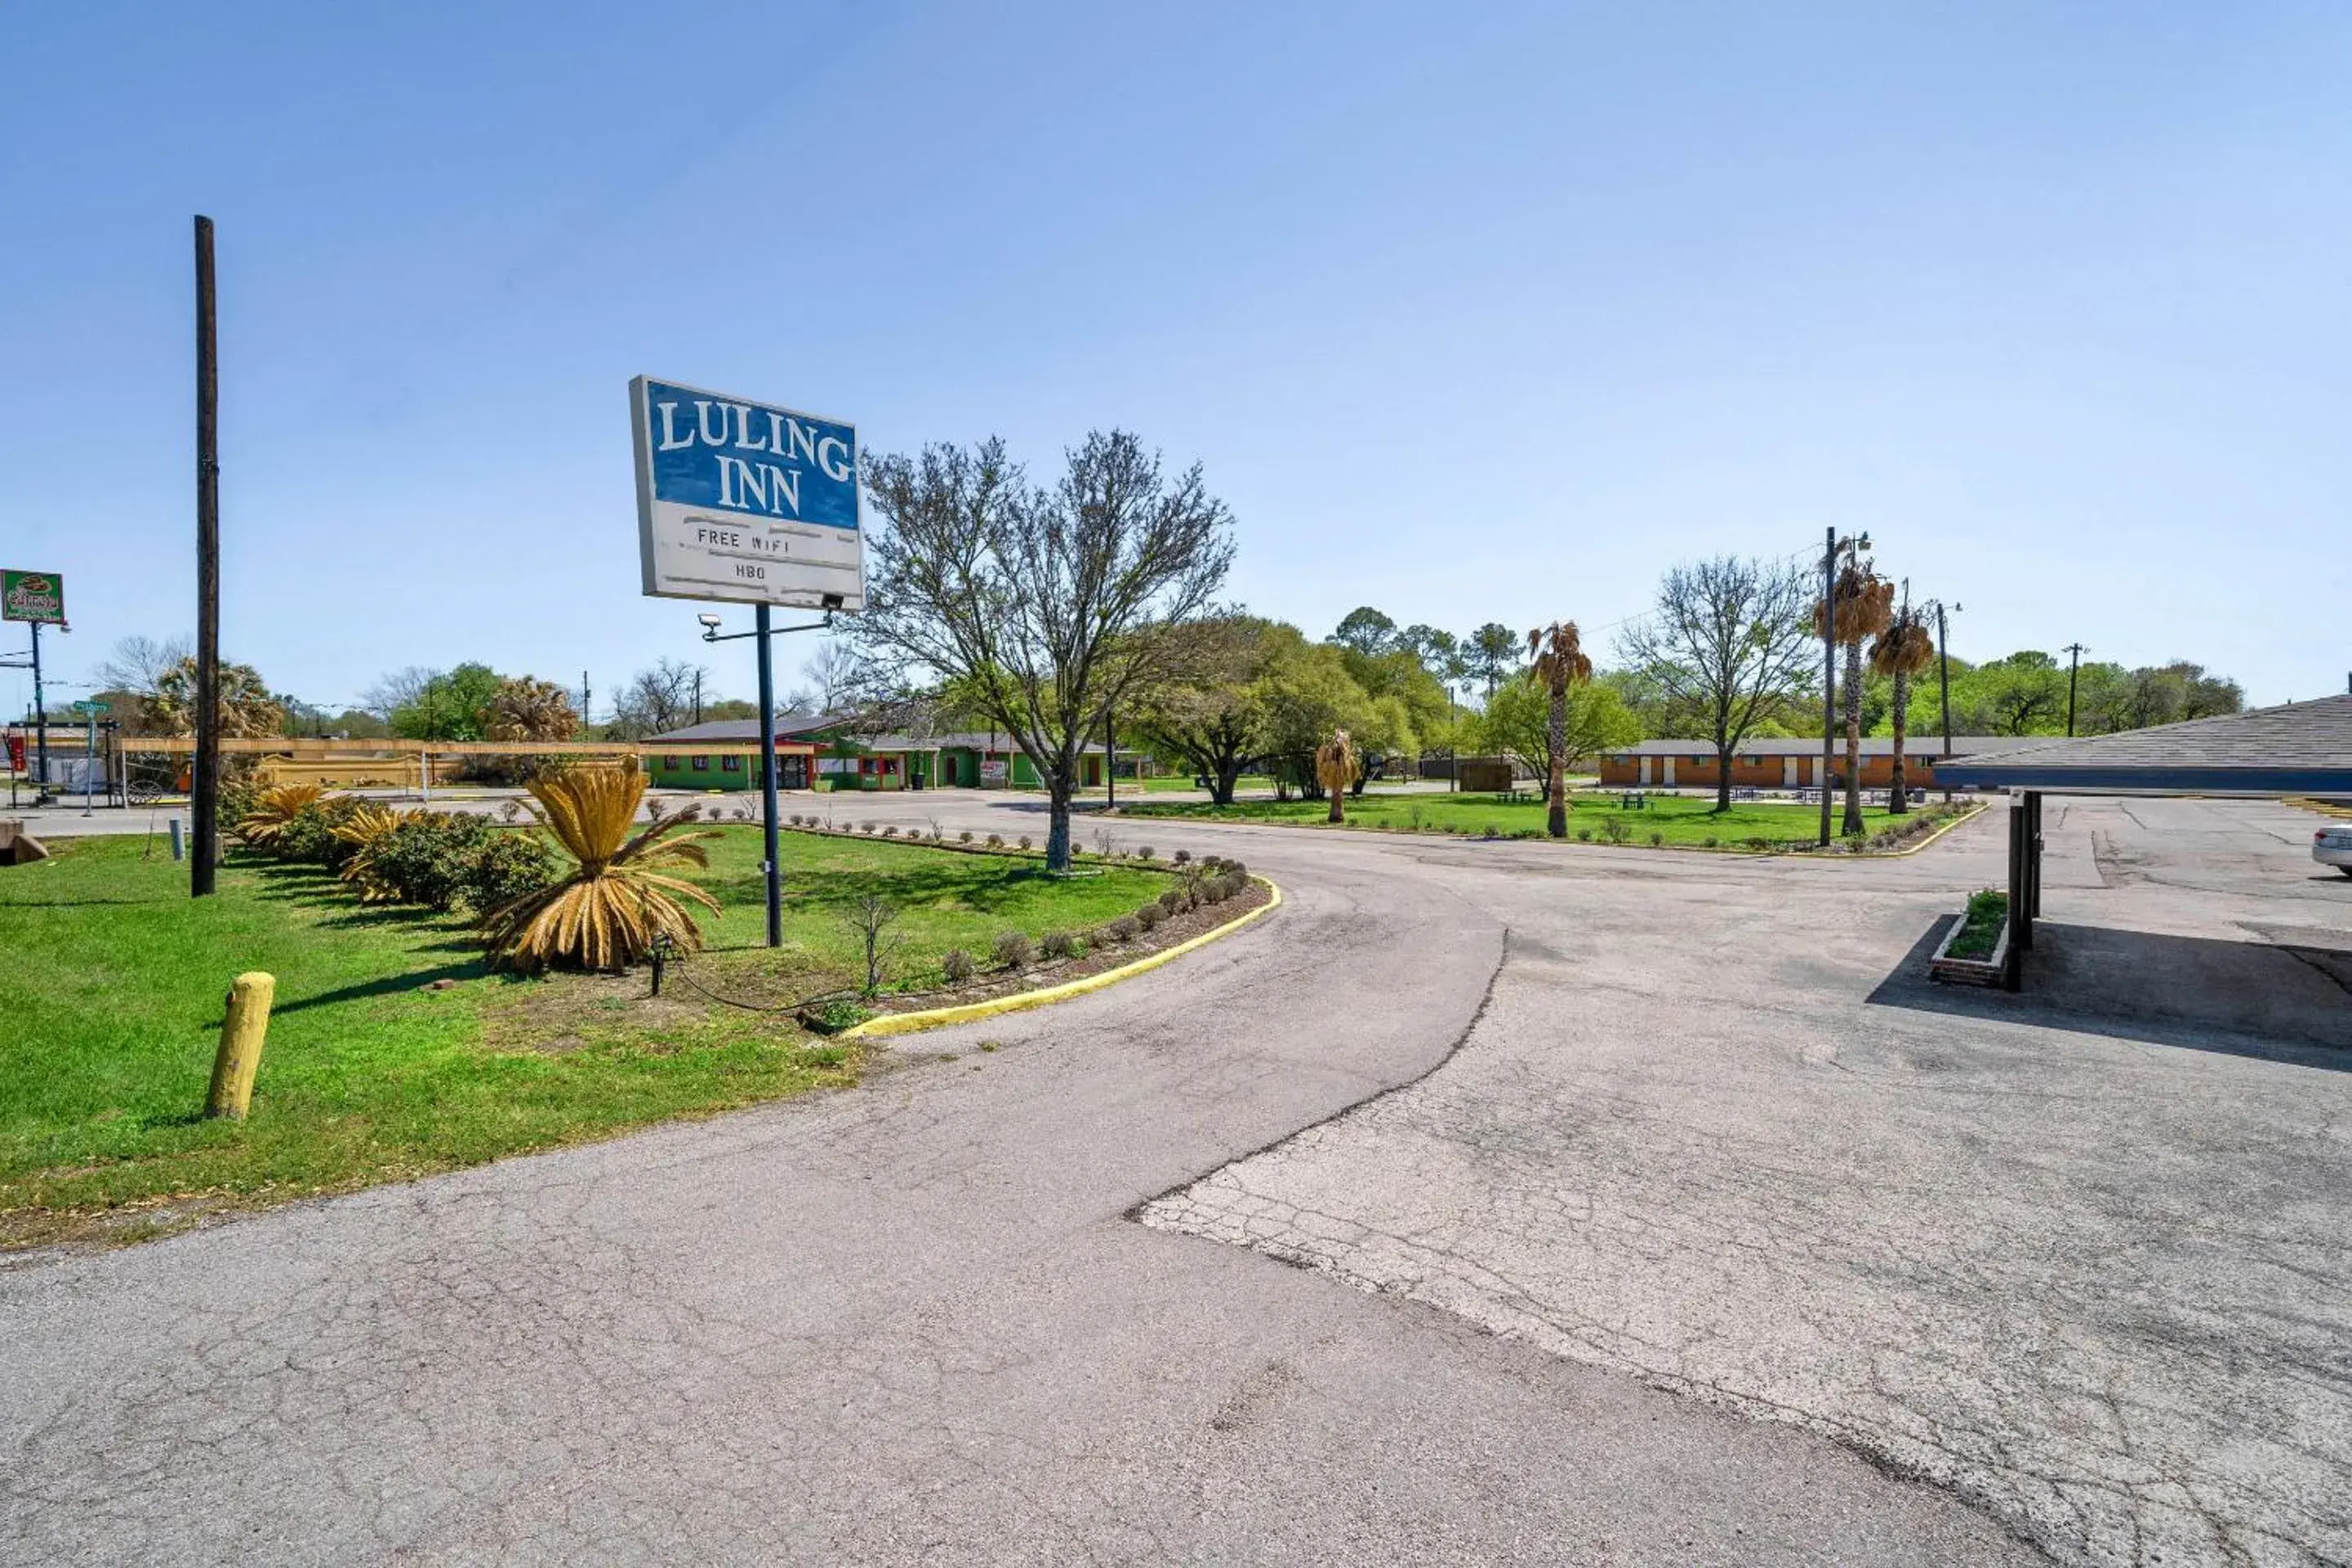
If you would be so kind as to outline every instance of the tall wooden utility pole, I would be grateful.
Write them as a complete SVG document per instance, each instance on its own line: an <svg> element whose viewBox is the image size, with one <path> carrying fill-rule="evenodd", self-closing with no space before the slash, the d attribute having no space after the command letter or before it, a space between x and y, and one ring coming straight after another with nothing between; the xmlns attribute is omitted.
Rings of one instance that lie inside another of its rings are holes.
<svg viewBox="0 0 2352 1568"><path fill-rule="evenodd" d="M2080 655L2088 649L2078 642L2069 645L2063 651L2070 653L2069 684L2066 734L2070 738L2074 737L2076 725L2076 690Z"/></svg>
<svg viewBox="0 0 2352 1568"><path fill-rule="evenodd" d="M193 768L191 896L205 897L215 892L218 846L219 745L219 669L218 619L219 575L216 333L213 222L207 216L194 217L197 389L197 615L195 748Z"/></svg>

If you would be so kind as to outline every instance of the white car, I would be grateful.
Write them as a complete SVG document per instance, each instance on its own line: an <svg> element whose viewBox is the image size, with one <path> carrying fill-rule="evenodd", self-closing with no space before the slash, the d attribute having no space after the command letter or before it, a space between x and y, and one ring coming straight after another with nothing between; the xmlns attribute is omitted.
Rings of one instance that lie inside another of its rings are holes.
<svg viewBox="0 0 2352 1568"><path fill-rule="evenodd" d="M2312 854L2315 861L2336 868L2347 877L2352 877L2352 823L2336 823L2318 829L2315 836Z"/></svg>

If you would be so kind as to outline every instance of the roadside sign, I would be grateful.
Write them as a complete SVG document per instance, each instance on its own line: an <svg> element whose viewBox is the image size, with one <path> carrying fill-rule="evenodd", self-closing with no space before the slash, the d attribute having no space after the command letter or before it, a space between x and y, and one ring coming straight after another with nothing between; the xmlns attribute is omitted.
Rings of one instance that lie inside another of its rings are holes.
<svg viewBox="0 0 2352 1568"><path fill-rule="evenodd" d="M64 626L66 622L61 576L55 574L8 570L0 571L0 619Z"/></svg>
<svg viewBox="0 0 2352 1568"><path fill-rule="evenodd" d="M95 700L78 700L72 705L74 712L88 715L96 715L110 711L112 706L110 702Z"/></svg>
<svg viewBox="0 0 2352 1568"><path fill-rule="evenodd" d="M865 601L856 439L853 426L640 375L630 382L644 593L649 595L856 611Z"/></svg>

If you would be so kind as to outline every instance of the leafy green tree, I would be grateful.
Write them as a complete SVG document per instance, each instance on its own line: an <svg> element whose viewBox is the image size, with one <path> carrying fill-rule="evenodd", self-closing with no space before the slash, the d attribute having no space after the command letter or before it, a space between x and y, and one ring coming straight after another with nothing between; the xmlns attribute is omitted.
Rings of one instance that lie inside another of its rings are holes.
<svg viewBox="0 0 2352 1568"><path fill-rule="evenodd" d="M1467 678L1478 679L1484 686L1490 702L1501 684L1517 670L1522 639L1519 633L1498 622L1486 622L1471 634L1462 647Z"/></svg>
<svg viewBox="0 0 2352 1568"><path fill-rule="evenodd" d="M1365 733L1385 731L1382 739L1393 741L1397 713L1376 714L1374 702L1349 674L1342 650L1337 644L1310 644L1293 627L1277 625L1269 632L1265 669L1255 683L1255 698L1264 710L1265 752L1282 795L1295 785L1311 799L1321 798L1311 761L1316 751L1337 728Z"/></svg>
<svg viewBox="0 0 2352 1568"><path fill-rule="evenodd" d="M1139 693L1125 724L1129 733L1156 753L1181 762L1208 779L1214 804L1231 805L1236 781L1251 759L1267 745L1268 714L1260 684L1282 643L1272 622L1234 614L1170 628L1166 674Z"/></svg>
<svg viewBox="0 0 2352 1568"><path fill-rule="evenodd" d="M1396 622L1372 606L1360 606L1342 618L1331 640L1363 655L1374 656L1388 652L1397 646L1398 631Z"/></svg>
<svg viewBox="0 0 2352 1568"><path fill-rule="evenodd" d="M430 676L407 701L392 711L389 723L394 736L413 740L478 741L487 738L488 715L502 684L500 677L486 664L468 662Z"/></svg>
<svg viewBox="0 0 2352 1568"><path fill-rule="evenodd" d="M2028 649L1978 666L1954 679L1955 724L1960 732L1980 735L2019 736L2061 732L2063 725L2066 674L2050 653Z"/></svg>
<svg viewBox="0 0 2352 1568"><path fill-rule="evenodd" d="M1641 726L1617 688L1602 677L1569 687L1563 719L1562 771L1576 771L1596 755L1631 746L1643 739ZM1485 750L1518 756L1534 771L1549 773L1549 692L1532 681L1515 680L1498 689L1478 718L1478 742Z"/></svg>

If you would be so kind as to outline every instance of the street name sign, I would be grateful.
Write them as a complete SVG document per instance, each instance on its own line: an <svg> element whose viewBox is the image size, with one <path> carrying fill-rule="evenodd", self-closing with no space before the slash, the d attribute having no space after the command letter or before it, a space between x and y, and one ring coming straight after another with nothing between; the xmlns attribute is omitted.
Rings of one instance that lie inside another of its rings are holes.
<svg viewBox="0 0 2352 1568"><path fill-rule="evenodd" d="M0 619L58 625L66 625L61 576L55 574L7 570L0 571Z"/></svg>
<svg viewBox="0 0 2352 1568"><path fill-rule="evenodd" d="M855 611L864 606L865 589L856 432L848 424L640 375L630 382L644 594L651 595Z"/></svg>

